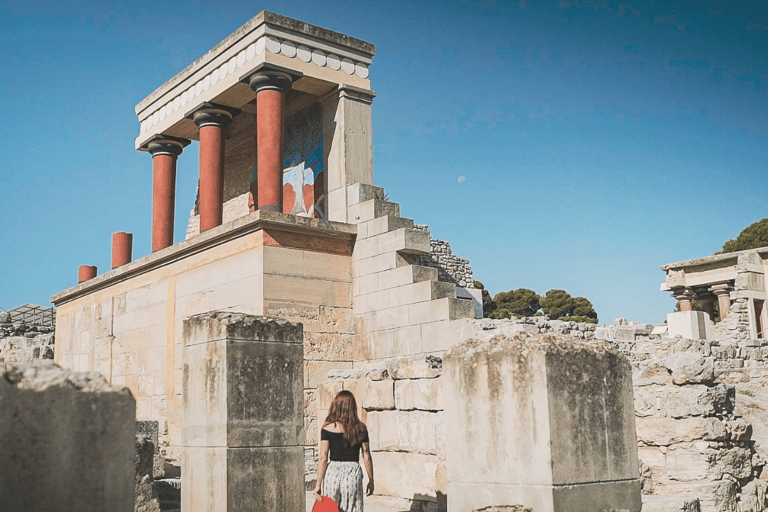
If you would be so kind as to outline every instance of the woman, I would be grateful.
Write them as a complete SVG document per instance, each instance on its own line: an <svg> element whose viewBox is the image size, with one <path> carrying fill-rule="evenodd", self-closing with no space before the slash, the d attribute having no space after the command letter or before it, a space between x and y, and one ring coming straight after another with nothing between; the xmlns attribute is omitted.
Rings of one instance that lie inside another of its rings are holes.
<svg viewBox="0 0 768 512"><path fill-rule="evenodd" d="M369 446L368 430L365 424L358 419L356 400L351 392L345 390L338 393L332 403L321 430L320 452L318 466L318 478L314 493L316 501L322 501L322 496L328 496L338 504L340 512L363 512L363 476L359 462L360 450L369 479L365 495L370 496L374 490L373 468Z"/></svg>

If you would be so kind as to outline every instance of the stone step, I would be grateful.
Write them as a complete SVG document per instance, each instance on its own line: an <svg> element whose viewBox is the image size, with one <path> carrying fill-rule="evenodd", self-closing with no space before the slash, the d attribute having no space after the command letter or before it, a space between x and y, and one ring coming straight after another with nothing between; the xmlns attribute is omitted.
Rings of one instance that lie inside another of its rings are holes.
<svg viewBox="0 0 768 512"><path fill-rule="evenodd" d="M402 228L414 228L414 222L412 219L391 215L386 215L363 223L358 225L358 239L371 237Z"/></svg>
<svg viewBox="0 0 768 512"><path fill-rule="evenodd" d="M364 313L413 304L447 298L455 299L457 295L454 284L435 281L425 281L358 295L354 310L359 313Z"/></svg>
<svg viewBox="0 0 768 512"><path fill-rule="evenodd" d="M347 204L350 206L373 199L379 199L384 200L386 196L384 188L368 184L357 183L347 187Z"/></svg>
<svg viewBox="0 0 768 512"><path fill-rule="evenodd" d="M400 212L400 208L399 204L375 198L348 207L348 222L358 224L369 221L382 216L394 216L399 217Z"/></svg>
<svg viewBox="0 0 768 512"><path fill-rule="evenodd" d="M438 281L438 269L431 267L427 267L419 265L408 265L385 271L377 274L377 290L382 290L427 281Z"/></svg>

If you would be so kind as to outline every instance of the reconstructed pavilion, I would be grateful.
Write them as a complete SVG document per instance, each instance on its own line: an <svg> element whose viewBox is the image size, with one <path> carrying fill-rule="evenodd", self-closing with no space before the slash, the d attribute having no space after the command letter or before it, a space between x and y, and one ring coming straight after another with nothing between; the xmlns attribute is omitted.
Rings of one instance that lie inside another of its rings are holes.
<svg viewBox="0 0 768 512"><path fill-rule="evenodd" d="M692 300L699 302L711 319L715 319L715 304L721 321L727 320L731 316L732 308L738 317L730 320L735 329L739 324L746 327L746 336L753 339L765 338L768 324L768 312L766 308L766 266L768 266L768 247L730 253L718 254L664 265L660 268L667 274L661 286L661 291L670 291L678 302L680 311L692 311Z"/></svg>

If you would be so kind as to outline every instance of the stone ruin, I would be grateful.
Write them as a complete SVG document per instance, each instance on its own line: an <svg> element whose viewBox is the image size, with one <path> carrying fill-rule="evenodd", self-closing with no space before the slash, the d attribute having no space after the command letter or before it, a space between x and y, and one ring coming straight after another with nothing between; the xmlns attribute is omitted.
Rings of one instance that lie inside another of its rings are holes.
<svg viewBox="0 0 768 512"><path fill-rule="evenodd" d="M146 511L164 504L147 460L161 454L157 467L181 469L179 505L185 511L202 502L206 510L240 510L261 499L266 510L298 510L304 507L304 489L313 487L319 429L335 391L348 388L357 395L361 416L371 429L377 493L408 500L410 510L463 512L489 510L577 511L589 506L604 510L640 511L640 480L633 423L629 366L615 349L595 339L592 326L544 319L498 322L482 319L482 291L473 287L470 262L453 255L447 242L432 239L429 229L400 214L400 206L373 184L370 67L376 49L373 44L264 11L135 106L140 128L134 147L151 155L153 180L152 253L133 260L131 233L117 232L112 236L112 269L101 274L89 264L78 268L78 284L51 297L57 308L55 362L69 370L100 373L112 386L126 386L135 398L137 420L157 423L157 440L138 442L136 487L146 490ZM184 241L173 244L177 160L191 143L200 151L199 188ZM482 405L495 430L482 434L470 411ZM519 446L524 457L511 457L505 449ZM474 456L465 451L481 441L483 449Z"/></svg>
<svg viewBox="0 0 768 512"><path fill-rule="evenodd" d="M26 304L8 311L0 311L0 362L22 362L40 359L54 359L54 349L55 311L51 308Z"/></svg>

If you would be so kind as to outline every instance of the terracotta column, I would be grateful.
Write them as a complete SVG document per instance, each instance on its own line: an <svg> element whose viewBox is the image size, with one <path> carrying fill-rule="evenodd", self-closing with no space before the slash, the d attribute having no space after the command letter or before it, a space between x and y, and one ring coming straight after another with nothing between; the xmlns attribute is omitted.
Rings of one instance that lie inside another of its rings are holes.
<svg viewBox="0 0 768 512"><path fill-rule="evenodd" d="M690 289L686 288L685 290L679 293L673 294L674 298L678 301L680 311L690 311L694 308L692 306L693 294Z"/></svg>
<svg viewBox="0 0 768 512"><path fill-rule="evenodd" d="M153 159L153 195L152 218L152 252L157 251L173 245L174 229L175 191L177 157L183 152L183 147L189 144L190 140L164 136L158 136L147 144L147 148Z"/></svg>
<svg viewBox="0 0 768 512"><path fill-rule="evenodd" d="M131 233L123 232L117 232L112 234L112 268L114 269L129 263L132 259L132 244L133 236Z"/></svg>
<svg viewBox="0 0 768 512"><path fill-rule="evenodd" d="M199 196L200 232L222 225L223 207L223 188L225 129L239 110L226 106L213 104L205 102L186 115L192 119L199 129L199 165L200 175Z"/></svg>
<svg viewBox="0 0 768 512"><path fill-rule="evenodd" d="M96 277L97 273L97 267L89 265L80 265L78 269L78 284Z"/></svg>
<svg viewBox="0 0 768 512"><path fill-rule="evenodd" d="M285 96L290 89L294 80L302 76L293 71L273 66L260 66L253 74L247 75L247 82L256 94L257 116L257 181L251 184L251 193L255 200L255 209L282 212L283 194L283 174L284 112Z"/></svg>
<svg viewBox="0 0 768 512"><path fill-rule="evenodd" d="M731 287L727 284L718 284L710 287L710 291L716 295L718 299L718 303L721 321L726 318L730 311L731 300L730 299L730 291Z"/></svg>

